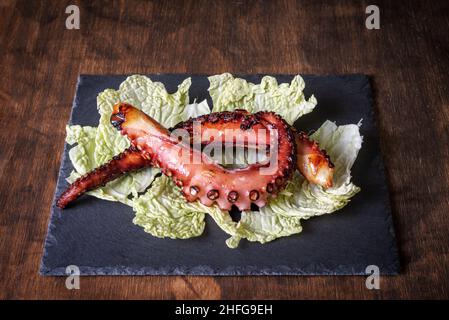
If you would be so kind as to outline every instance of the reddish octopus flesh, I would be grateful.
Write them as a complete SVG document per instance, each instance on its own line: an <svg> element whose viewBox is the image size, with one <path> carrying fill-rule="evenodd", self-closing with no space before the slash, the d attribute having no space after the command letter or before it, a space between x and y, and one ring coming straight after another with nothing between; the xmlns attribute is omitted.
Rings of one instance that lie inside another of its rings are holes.
<svg viewBox="0 0 449 320"><path fill-rule="evenodd" d="M309 181L327 188L331 187L334 167L327 154L303 132L298 132L275 113L263 111L253 114L243 110L210 113L178 124L174 128L168 129L138 109L126 103L120 103L114 106L110 122L132 142L130 147L107 163L81 177L71 184L58 199L57 204L61 209L87 191L103 186L108 182L128 172L150 166L159 167L165 175L172 178L187 201L191 202L198 200L207 207L216 204L223 210L229 210L234 205L240 210L249 210L252 204L262 207L279 192L284 189L296 169ZM231 130L234 134L232 144L250 147L276 147L276 167L267 174L261 174L261 170L268 169L269 163L255 163L242 168L225 168L199 149L191 146L197 140L203 146L211 143L224 142L226 130ZM188 134L189 142L185 144L171 134L180 128ZM194 131L199 123L201 131Z"/></svg>

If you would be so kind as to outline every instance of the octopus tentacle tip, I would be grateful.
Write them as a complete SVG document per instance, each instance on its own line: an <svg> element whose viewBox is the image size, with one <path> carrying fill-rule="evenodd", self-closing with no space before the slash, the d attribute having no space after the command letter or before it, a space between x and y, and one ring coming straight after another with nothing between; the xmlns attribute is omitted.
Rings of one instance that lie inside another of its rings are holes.
<svg viewBox="0 0 449 320"><path fill-rule="evenodd" d="M104 164L79 178L72 183L60 196L56 204L59 208L63 208L86 192L106 185L110 181L114 180L127 172L137 170L150 165L150 162L143 158L139 151L133 148L129 148L120 154L112 158L108 163Z"/></svg>

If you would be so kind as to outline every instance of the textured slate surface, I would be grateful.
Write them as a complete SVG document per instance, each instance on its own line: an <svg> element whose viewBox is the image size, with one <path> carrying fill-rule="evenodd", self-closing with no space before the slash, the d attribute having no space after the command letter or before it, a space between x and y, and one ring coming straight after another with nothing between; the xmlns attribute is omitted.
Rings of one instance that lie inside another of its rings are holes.
<svg viewBox="0 0 449 320"><path fill-rule="evenodd" d="M121 204L101 200L88 196L83 197L73 206L62 211L53 204L51 208L51 217L40 272L44 275L65 275L66 265L78 265L82 275L163 275L184 274L207 275L297 275L334 274L345 275L364 274L367 265L378 265L382 274L398 274L399 262L390 209L390 204L372 105L372 94L368 77L361 75L345 75L341 76L305 76L307 98L312 93L318 98L318 105L314 112L301 118L295 125L305 131L316 129L327 119L343 124L356 123L363 118L361 132L364 137L364 143L353 169L353 181L363 189L347 206L335 214L313 218L303 223L303 232L298 235L280 239L263 245L242 240L238 249L228 249L224 243L228 237L208 216L204 235L186 240L159 239L151 236L132 223L133 213L131 208ZM70 122L74 124L95 126L98 122L98 114L96 110L96 95L106 88L117 88L126 76L100 76L82 75L79 79ZM191 100L209 98L207 77L193 75L190 93ZM62 193L67 184L65 180L72 169L66 144L54 198ZM163 82L169 91L174 91L179 83L188 75L163 74L149 76L154 80ZM293 77L289 75L275 75L279 82L290 81ZM254 83L260 81L261 75L243 76Z"/></svg>

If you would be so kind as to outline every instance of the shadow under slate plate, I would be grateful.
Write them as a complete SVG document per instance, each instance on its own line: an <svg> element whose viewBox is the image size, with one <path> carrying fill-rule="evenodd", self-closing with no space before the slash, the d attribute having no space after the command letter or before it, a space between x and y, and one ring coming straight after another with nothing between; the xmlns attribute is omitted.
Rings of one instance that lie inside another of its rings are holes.
<svg viewBox="0 0 449 320"><path fill-rule="evenodd" d="M307 132L317 128L327 119L334 121L339 125L356 123L363 119L361 132L364 137L364 143L352 171L353 181L363 189L346 207L336 213L303 221L303 232L297 235L279 239L263 245L242 240L238 249L229 249L224 242L229 236L218 227L211 218L207 217L205 232L201 237L184 240L160 239L144 232L142 228L132 223L134 213L130 207L118 203L101 200L88 196L83 196L72 206L62 211L53 204L41 268L41 275L65 275L66 266L77 265L83 275L164 275L183 274L206 275L297 275L336 274L345 275L364 274L367 265L378 265L382 274L398 274L399 262L390 209L389 196L378 141L378 136L372 104L372 94L368 78L362 75L347 75L343 76L304 76L307 98L313 93L319 101L315 111L302 117L295 126ZM126 76L86 76L80 76L72 111L71 124L97 126L99 116L96 107L97 94L107 88L117 88ZM207 98L212 106L207 89L209 84L206 76L170 74L149 75L152 80L164 83L169 91L173 92L185 77L192 76L190 99L200 101ZM55 198L61 194L67 185L66 180L72 169L66 145L55 194ZM290 82L293 76L287 75L275 75L279 82ZM261 75L241 76L253 82L260 82Z"/></svg>

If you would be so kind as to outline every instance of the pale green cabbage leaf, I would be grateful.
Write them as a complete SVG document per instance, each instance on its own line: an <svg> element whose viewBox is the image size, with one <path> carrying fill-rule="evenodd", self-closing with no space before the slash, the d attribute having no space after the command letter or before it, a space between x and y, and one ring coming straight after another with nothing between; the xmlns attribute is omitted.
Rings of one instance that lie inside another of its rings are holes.
<svg viewBox="0 0 449 320"><path fill-rule="evenodd" d="M290 84L286 83L278 84L276 78L269 76L264 76L259 84L254 84L240 78L236 78L232 75L228 73L208 77L210 82L209 93L212 99L214 112L225 111L231 111L235 109L244 109L252 113L260 111L272 111L277 113L283 117L291 126L299 117L312 111L317 104L317 100L313 95L307 100L304 94L305 83L302 77L298 75L294 77Z"/></svg>

